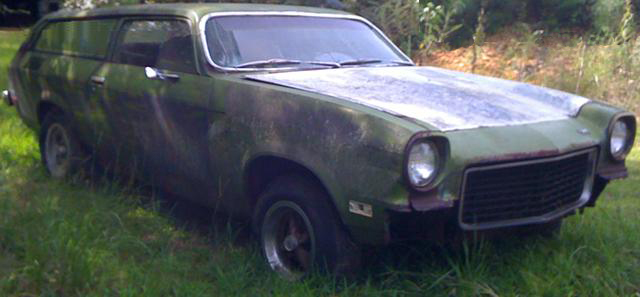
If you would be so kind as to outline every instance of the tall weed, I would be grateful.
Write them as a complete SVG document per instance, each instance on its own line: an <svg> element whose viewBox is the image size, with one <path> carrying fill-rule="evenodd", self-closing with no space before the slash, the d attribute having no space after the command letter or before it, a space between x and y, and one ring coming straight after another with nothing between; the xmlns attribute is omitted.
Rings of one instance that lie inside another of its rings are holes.
<svg viewBox="0 0 640 297"><path fill-rule="evenodd" d="M460 5L460 0L455 2L450 2L448 6L442 5L437 5L432 2L426 2L420 14L420 21L423 25L423 40L419 47L425 48L427 53L434 45L438 46L442 46L447 39L447 38L464 26L458 23L454 23L453 17L456 15Z"/></svg>
<svg viewBox="0 0 640 297"><path fill-rule="evenodd" d="M375 24L396 44L406 53L410 55L412 51L417 48L421 38L421 32L418 15L420 10L419 5L415 0L365 0L363 1L346 1L350 11L361 15L372 21Z"/></svg>
<svg viewBox="0 0 640 297"><path fill-rule="evenodd" d="M625 11L619 23L617 34L609 34L597 35L592 38L592 44L581 53L582 70L584 74L580 77L577 83L579 87L575 91L580 94L590 97L599 98L636 111L640 110L640 87L637 82L640 75L640 37L637 36L633 4L628 0L625 3Z"/></svg>

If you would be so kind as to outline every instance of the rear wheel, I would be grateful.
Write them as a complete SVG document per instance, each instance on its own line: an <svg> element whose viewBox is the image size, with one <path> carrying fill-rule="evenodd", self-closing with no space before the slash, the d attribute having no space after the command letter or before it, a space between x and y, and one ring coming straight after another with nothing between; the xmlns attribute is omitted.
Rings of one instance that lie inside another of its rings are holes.
<svg viewBox="0 0 640 297"><path fill-rule="evenodd" d="M57 179L65 179L78 172L87 158L81 148L66 119L62 113L57 111L52 111L46 115L41 127L39 138L41 158L44 165L48 173L53 177Z"/></svg>
<svg viewBox="0 0 640 297"><path fill-rule="evenodd" d="M254 230L259 234L263 253L268 263L272 269L283 277L290 280L297 280L307 276L312 270L323 270L338 275L344 275L356 271L359 267L360 254L358 248L350 239L328 197L322 189L313 183L296 177L282 177L270 184L260 197L255 211L253 220Z"/></svg>

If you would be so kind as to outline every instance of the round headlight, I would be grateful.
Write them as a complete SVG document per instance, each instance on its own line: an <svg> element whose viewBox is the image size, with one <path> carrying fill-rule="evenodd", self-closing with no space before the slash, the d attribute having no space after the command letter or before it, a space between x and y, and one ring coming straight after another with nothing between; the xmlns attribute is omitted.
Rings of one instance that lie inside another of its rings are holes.
<svg viewBox="0 0 640 297"><path fill-rule="evenodd" d="M407 170L408 178L412 185L416 187L423 187L428 185L436 175L438 167L437 156L437 151L434 145L428 142L418 142L410 148L407 164Z"/></svg>
<svg viewBox="0 0 640 297"><path fill-rule="evenodd" d="M610 152L613 157L617 158L621 157L626 153L629 143L629 128L627 124L621 120L617 120L614 124L611 131L610 142Z"/></svg>

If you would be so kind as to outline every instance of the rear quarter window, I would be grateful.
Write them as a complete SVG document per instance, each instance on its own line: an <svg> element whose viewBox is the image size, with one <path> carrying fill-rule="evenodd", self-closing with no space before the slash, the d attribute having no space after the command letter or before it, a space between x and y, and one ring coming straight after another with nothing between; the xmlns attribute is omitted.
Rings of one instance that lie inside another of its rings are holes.
<svg viewBox="0 0 640 297"><path fill-rule="evenodd" d="M107 19L103 20L90 20L68 21L53 22L48 24L41 32L35 44L35 49L42 51L65 54L101 58L105 57L108 49L108 44L112 30L114 29L116 23L116 19Z"/></svg>

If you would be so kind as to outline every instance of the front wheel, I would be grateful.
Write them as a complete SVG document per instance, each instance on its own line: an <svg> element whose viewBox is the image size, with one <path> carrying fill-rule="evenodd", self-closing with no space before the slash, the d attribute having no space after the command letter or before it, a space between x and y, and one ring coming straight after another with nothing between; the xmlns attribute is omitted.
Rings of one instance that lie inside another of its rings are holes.
<svg viewBox="0 0 640 297"><path fill-rule="evenodd" d="M291 280L297 280L306 276L312 271L317 269L327 271L336 275L344 275L356 271L359 267L360 256L358 248L350 239L328 197L322 189L313 183L296 177L283 177L270 184L260 197L256 209L253 220L254 229L259 234L263 253L268 263L272 269L286 279Z"/></svg>

